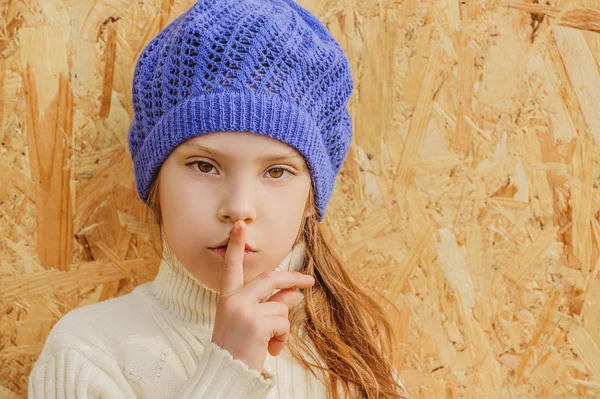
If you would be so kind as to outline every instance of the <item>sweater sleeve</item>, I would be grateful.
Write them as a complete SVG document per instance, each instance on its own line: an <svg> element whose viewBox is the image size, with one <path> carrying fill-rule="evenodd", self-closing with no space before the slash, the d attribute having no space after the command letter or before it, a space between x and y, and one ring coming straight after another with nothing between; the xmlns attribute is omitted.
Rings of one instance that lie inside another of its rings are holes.
<svg viewBox="0 0 600 399"><path fill-rule="evenodd" d="M64 332L51 333L38 360L30 373L28 384L28 399L43 399L51 397L58 399L98 399L102 398L135 399L136 395L132 389L115 359L102 349L76 335ZM258 399L263 398L275 383L274 375L265 370L262 374L248 366L240 360L234 359L230 352L209 341L205 348L194 375L180 387L173 399L206 399L218 397Z"/></svg>
<svg viewBox="0 0 600 399"><path fill-rule="evenodd" d="M196 398L208 398L223 397L257 399L265 397L275 384L275 379L273 374L266 370L261 374L257 370L251 369L241 360L233 358L230 352L214 343L210 340L205 347L196 373L180 391L175 397L179 399Z"/></svg>
<svg viewBox="0 0 600 399"><path fill-rule="evenodd" d="M109 371L105 370L76 348L63 347L46 354L36 362L29 376L28 387L28 399L38 398L43 399L47 398L68 399L83 398L96 399L109 397L119 399L132 399L136 397L132 390L119 373L115 375Z"/></svg>

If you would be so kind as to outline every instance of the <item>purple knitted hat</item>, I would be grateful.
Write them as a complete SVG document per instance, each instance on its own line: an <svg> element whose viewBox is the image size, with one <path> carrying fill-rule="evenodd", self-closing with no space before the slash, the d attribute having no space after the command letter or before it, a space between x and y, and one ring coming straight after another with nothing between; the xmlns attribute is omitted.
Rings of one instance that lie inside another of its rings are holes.
<svg viewBox="0 0 600 399"><path fill-rule="evenodd" d="M221 131L237 131L257 133L277 139L295 148L305 159L311 173L319 220L323 220L326 207L334 188L335 180L348 151L352 136L352 126L347 104L354 87L349 63L339 44L317 18L292 0L200 0L188 10L163 29L143 50L137 62L133 79L132 98L134 118L129 129L129 147L134 165L137 190L142 201L146 202L149 188L161 165L175 148L188 139L206 133Z"/></svg>

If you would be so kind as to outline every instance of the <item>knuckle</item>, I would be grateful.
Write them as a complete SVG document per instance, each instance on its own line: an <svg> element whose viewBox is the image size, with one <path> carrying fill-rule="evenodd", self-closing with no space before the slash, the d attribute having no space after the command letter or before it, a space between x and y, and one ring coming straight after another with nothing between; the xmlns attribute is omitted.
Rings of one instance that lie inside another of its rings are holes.
<svg viewBox="0 0 600 399"><path fill-rule="evenodd" d="M260 317L256 317L256 315L248 311L244 311L240 316L241 321L242 320L244 327L249 334L261 336L265 334L263 331L265 327L264 322Z"/></svg>
<svg viewBox="0 0 600 399"><path fill-rule="evenodd" d="M276 302L277 304L277 311L279 314L286 315L287 317L289 310L288 306L284 303L280 302Z"/></svg>
<svg viewBox="0 0 600 399"><path fill-rule="evenodd" d="M257 319L257 318L246 316L244 320L246 321L246 327L247 325L249 331L259 331L261 326Z"/></svg>
<svg viewBox="0 0 600 399"><path fill-rule="evenodd" d="M270 331L270 327L269 323L265 323L265 321L259 318L256 318L251 321L250 329L254 332L255 335L263 337L269 335Z"/></svg>

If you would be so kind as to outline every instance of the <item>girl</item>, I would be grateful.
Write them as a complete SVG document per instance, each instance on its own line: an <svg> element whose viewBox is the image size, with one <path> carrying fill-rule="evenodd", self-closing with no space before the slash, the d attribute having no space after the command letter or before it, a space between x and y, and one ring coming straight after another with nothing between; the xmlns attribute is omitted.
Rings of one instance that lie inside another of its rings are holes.
<svg viewBox="0 0 600 399"><path fill-rule="evenodd" d="M53 327L29 378L29 398L323 398L328 397L395 398L407 395L390 362L393 333L381 307L352 281L340 260L325 239L319 226L352 137L351 121L346 106L354 86L349 64L341 48L318 19L291 0L200 0L157 35L142 52L136 66L133 84L134 119L129 131L129 147L134 165L137 190L154 220L156 249L163 255L155 280L138 286L129 294L70 311Z"/></svg>

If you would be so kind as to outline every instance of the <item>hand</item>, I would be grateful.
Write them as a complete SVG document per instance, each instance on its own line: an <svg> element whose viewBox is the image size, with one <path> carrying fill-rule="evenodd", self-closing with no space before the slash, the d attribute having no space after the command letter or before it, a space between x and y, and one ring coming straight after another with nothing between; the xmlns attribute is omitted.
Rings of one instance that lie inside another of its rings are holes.
<svg viewBox="0 0 600 399"><path fill-rule="evenodd" d="M310 288L314 283L314 277L297 272L281 271L263 272L251 281L244 285L244 272L243 263L246 240L246 226L244 221L237 221L233 227L225 256L225 264L221 279L220 296L211 341L230 352L234 359L239 359L262 374L267 349L272 356L278 356L289 339L290 333L289 309L295 304L297 297L297 288ZM281 290L271 296L275 289Z"/></svg>

